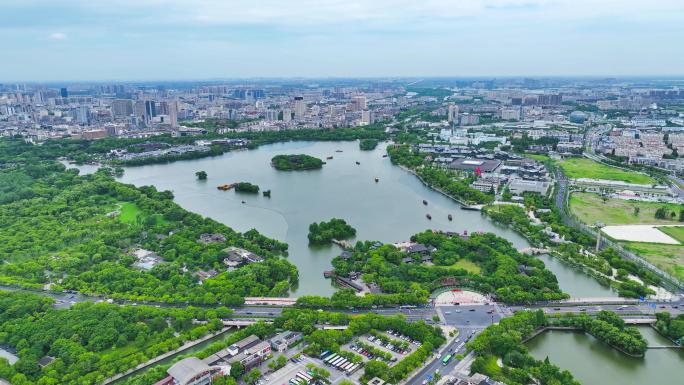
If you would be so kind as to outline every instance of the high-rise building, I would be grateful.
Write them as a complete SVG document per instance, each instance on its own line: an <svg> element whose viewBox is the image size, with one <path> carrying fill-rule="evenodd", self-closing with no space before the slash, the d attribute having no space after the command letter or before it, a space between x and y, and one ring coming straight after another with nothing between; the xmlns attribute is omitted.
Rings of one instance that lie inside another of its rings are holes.
<svg viewBox="0 0 684 385"><path fill-rule="evenodd" d="M145 102L145 113L148 118L148 122L153 117L157 116L156 105L155 101L149 100Z"/></svg>
<svg viewBox="0 0 684 385"><path fill-rule="evenodd" d="M449 104L448 109L447 117L449 123L457 123L458 121L459 106L455 104Z"/></svg>
<svg viewBox="0 0 684 385"><path fill-rule="evenodd" d="M169 122L173 128L178 127L178 102L176 101L172 101L168 103L168 108Z"/></svg>
<svg viewBox="0 0 684 385"><path fill-rule="evenodd" d="M303 120L306 112L306 104L302 96L296 96L294 99L294 108L295 120L299 121Z"/></svg>
<svg viewBox="0 0 684 385"><path fill-rule="evenodd" d="M363 125L370 125L374 123L375 119L373 111L367 110L363 110L361 115L361 119L360 124Z"/></svg>
<svg viewBox="0 0 684 385"><path fill-rule="evenodd" d="M362 111L367 109L367 104L366 97L362 95L360 96L354 96L352 99L352 107L353 111Z"/></svg>
<svg viewBox="0 0 684 385"><path fill-rule="evenodd" d="M140 127L146 127L149 123L146 113L146 102L139 100L135 102L134 109L134 113L136 121L136 125Z"/></svg>
<svg viewBox="0 0 684 385"><path fill-rule="evenodd" d="M124 99L114 99L111 104L112 114L114 118L124 118L130 116L133 112L133 104L132 100Z"/></svg>
<svg viewBox="0 0 684 385"><path fill-rule="evenodd" d="M60 96L63 98L67 98L68 96L68 91L66 87L64 87L60 89Z"/></svg>
<svg viewBox="0 0 684 385"><path fill-rule="evenodd" d="M80 106L77 111L77 119L78 123L84 124L88 124L89 123L90 113L89 108L86 106Z"/></svg>
<svg viewBox="0 0 684 385"><path fill-rule="evenodd" d="M282 118L283 122L290 122L292 118L292 113L290 109L283 109L282 112Z"/></svg>
<svg viewBox="0 0 684 385"><path fill-rule="evenodd" d="M270 110L270 109L265 111L265 119L268 121L274 121L278 120L278 111L276 110Z"/></svg>

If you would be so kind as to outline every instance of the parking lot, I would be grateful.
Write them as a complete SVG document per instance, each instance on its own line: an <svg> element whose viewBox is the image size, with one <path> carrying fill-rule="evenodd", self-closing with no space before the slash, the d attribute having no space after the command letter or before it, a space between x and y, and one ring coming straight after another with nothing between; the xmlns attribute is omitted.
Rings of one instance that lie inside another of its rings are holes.
<svg viewBox="0 0 684 385"><path fill-rule="evenodd" d="M408 337L402 336L397 333L392 333L388 332L376 332L374 336L369 334L357 337L349 343L342 346L342 350L350 351L361 356L364 363L372 359L381 359L374 354L379 351L392 357L388 360L382 360L391 366L402 360L405 356L415 350L416 347L420 346L420 343L416 341L412 342Z"/></svg>

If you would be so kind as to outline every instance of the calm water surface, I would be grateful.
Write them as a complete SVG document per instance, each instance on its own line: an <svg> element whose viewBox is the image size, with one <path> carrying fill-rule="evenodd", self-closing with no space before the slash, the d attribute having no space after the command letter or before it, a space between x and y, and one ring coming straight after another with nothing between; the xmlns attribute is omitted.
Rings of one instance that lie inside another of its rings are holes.
<svg viewBox="0 0 684 385"><path fill-rule="evenodd" d="M406 241L412 234L429 229L457 231L490 231L506 238L518 247L526 247L527 241L512 230L498 226L477 212L461 210L457 203L426 187L414 176L391 164L388 158L382 158L386 148L382 144L374 151L361 152L355 142L290 142L262 146L255 150L230 152L218 157L128 168L120 181L140 185L154 185L159 189L173 191L176 201L186 209L215 219L239 231L245 231L254 228L265 235L287 242L289 246L289 259L298 267L300 274L300 286L292 295L315 294L330 295L334 290L329 281L323 278L323 271L331 269L330 260L341 251L337 246L309 247L307 237L309 224L336 217L344 219L357 229L358 239L388 242ZM290 172L277 171L270 166L270 160L274 155L303 153L324 159L328 156L333 156L321 170ZM258 184L262 190L270 189L273 197L218 191L217 184L245 181ZM208 181L198 181L194 174L201 169L208 173ZM453 216L453 222L446 218L450 212ZM425 218L428 213L432 215L432 221ZM423 199L428 201L428 207L422 204ZM375 177L381 180L377 183L373 182Z"/></svg>
<svg viewBox="0 0 684 385"><path fill-rule="evenodd" d="M532 355L538 359L543 359L548 356L552 363L570 371L584 385L639 385L650 384L655 385L678 384L684 384L684 351L667 349L649 349L644 358L632 358L618 352L590 336L578 333L559 331L549 331L531 340L527 345ZM639 329L649 342L649 345L670 345L669 341L658 334L650 327L640 327Z"/></svg>

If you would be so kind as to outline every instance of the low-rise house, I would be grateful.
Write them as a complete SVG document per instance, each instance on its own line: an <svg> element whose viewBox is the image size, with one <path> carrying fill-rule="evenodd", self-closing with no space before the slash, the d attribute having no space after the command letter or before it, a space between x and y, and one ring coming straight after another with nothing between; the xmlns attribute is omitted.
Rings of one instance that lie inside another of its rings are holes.
<svg viewBox="0 0 684 385"><path fill-rule="evenodd" d="M270 342L272 350L281 353L287 350L287 349L303 339L303 334L299 332L286 331L272 338Z"/></svg>
<svg viewBox="0 0 684 385"><path fill-rule="evenodd" d="M133 254L136 258L136 262L133 263L133 266L144 270L150 270L157 265L164 261L154 252L149 250L141 249L142 248L134 250Z"/></svg>
<svg viewBox="0 0 684 385"><path fill-rule="evenodd" d="M167 370L168 377L156 383L155 385L211 385L216 378L221 377L230 373L230 366L211 366L196 357L188 357L177 362Z"/></svg>
<svg viewBox="0 0 684 385"><path fill-rule="evenodd" d="M223 261L228 267L234 267L238 266L242 264L251 263L258 263L263 261L263 258L249 251L244 249L230 246L222 251L228 255Z"/></svg>
<svg viewBox="0 0 684 385"><path fill-rule="evenodd" d="M526 192L538 193L542 195L546 195L550 187L551 183L547 181L538 181L519 179L516 178L511 180L509 184L509 191L513 194L517 195L521 195Z"/></svg>
<svg viewBox="0 0 684 385"><path fill-rule="evenodd" d="M217 271L212 269L212 270L207 271L201 270L196 272L195 274L199 279L201 284L204 280L215 277L218 273Z"/></svg>
<svg viewBox="0 0 684 385"><path fill-rule="evenodd" d="M423 244L417 243L416 244L412 244L406 248L406 252L409 254L428 254L432 253L435 249L431 246L427 246Z"/></svg>
<svg viewBox="0 0 684 385"><path fill-rule="evenodd" d="M55 358L50 356L43 356L38 362L38 366L39 364L40 368L44 368L50 364L55 360Z"/></svg>
<svg viewBox="0 0 684 385"><path fill-rule="evenodd" d="M207 244L225 242L226 240L225 236L223 234L217 233L212 234L206 233L204 233L200 235L198 242L205 244Z"/></svg>

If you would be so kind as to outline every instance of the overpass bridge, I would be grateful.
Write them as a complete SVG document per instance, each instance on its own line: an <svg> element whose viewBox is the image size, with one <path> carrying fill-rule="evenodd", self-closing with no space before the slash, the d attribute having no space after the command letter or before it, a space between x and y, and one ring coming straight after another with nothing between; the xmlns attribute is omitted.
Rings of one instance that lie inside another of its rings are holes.
<svg viewBox="0 0 684 385"><path fill-rule="evenodd" d="M281 297L245 297L245 305L256 305L279 306L293 306L296 304L297 298Z"/></svg>
<svg viewBox="0 0 684 385"><path fill-rule="evenodd" d="M273 323L272 319L249 320L231 319L222 319L222 323L226 326L239 327L237 328L250 326L259 322L269 323L267 324Z"/></svg>

